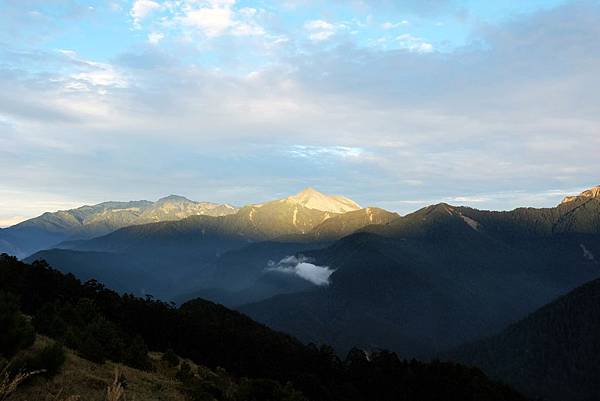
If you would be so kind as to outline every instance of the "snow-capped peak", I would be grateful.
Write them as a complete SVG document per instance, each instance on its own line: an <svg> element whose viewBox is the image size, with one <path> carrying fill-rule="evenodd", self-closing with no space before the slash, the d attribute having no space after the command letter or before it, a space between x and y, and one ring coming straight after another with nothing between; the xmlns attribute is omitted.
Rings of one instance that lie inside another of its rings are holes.
<svg viewBox="0 0 600 401"><path fill-rule="evenodd" d="M326 195L312 188L306 188L301 192L285 199L285 201L289 203L298 204L307 208L328 212L337 213L344 213L361 209L361 208L357 203L346 197L334 195Z"/></svg>

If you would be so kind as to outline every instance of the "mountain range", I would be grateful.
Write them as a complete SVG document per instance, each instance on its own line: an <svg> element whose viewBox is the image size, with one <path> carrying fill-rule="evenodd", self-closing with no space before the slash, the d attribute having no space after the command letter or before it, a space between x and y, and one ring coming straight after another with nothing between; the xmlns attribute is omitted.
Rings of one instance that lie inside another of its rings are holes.
<svg viewBox="0 0 600 401"><path fill-rule="evenodd" d="M90 206L83 206L76 209L53 212L47 212L38 217L30 219L0 231L0 252L6 252L21 257L27 256L39 250L46 249L66 240L87 239L107 234L120 228L134 225L165 221L173 221L196 215L219 216L236 213L238 209L230 205L205 202L195 202L180 196L171 195L155 202L145 201L117 202L106 202Z"/></svg>
<svg viewBox="0 0 600 401"><path fill-rule="evenodd" d="M325 195L309 188L294 196L244 207L232 213L214 216L198 214L176 220L126 226L94 238L69 237L48 249L33 254L26 260L44 259L63 271L72 273L84 280L94 278L121 292L152 295L181 303L199 296L236 309L274 329L292 334L304 342L332 344L341 355L356 346L366 349L392 349L402 356L427 358L443 355L463 345L496 335L503 329L579 286L600 276L600 187L595 187L550 208L523 208L501 212L488 211L445 204L432 205L405 216L375 208L364 208L344 197ZM472 361L487 369L485 362ZM494 377L506 378L490 370Z"/></svg>
<svg viewBox="0 0 600 401"><path fill-rule="evenodd" d="M464 342L491 334L577 286L600 275L600 265L595 255L600 255L600 226L597 219L600 214L600 199L582 197L554 208L542 209L518 209L511 212L490 212L441 204L428 207L384 225L369 226L322 249L303 253L319 264L334 269L329 286L303 293L283 294L257 303L240 306L240 310L271 327L294 334L305 341L327 342L344 351L357 344L369 348L383 347L393 349L407 356L428 357Z"/></svg>

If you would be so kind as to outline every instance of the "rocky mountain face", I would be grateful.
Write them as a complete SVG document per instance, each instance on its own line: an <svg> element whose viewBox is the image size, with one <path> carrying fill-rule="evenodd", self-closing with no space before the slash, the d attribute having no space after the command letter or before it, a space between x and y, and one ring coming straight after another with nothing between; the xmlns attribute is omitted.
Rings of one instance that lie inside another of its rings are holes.
<svg viewBox="0 0 600 401"><path fill-rule="evenodd" d="M567 196L560 204L564 204L579 200L587 200L591 198L600 198L600 186L596 186L594 187L584 191L580 194L576 196Z"/></svg>
<svg viewBox="0 0 600 401"><path fill-rule="evenodd" d="M229 205L223 205L204 202L194 202L182 197L172 195L154 202L144 201L120 202L106 202L91 206L83 206L76 209L47 213L0 231L0 251L8 252L22 257L40 250L51 247L65 240L86 239L104 235L123 227L154 222L178 220L187 217L196 215L219 216L236 213L238 209Z"/></svg>

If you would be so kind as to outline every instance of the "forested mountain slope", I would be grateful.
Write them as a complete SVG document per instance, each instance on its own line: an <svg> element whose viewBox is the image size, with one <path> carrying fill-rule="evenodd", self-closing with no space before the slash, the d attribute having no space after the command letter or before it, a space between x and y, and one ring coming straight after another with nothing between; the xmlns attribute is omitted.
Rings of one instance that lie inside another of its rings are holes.
<svg viewBox="0 0 600 401"><path fill-rule="evenodd" d="M109 359L142 363L146 346L154 351L164 351L171 348L178 354L210 368L222 367L238 381L243 377L259 381L255 390L263 391L242 399L298 400L302 398L285 398L292 386L310 400L320 401L407 400L432 400L516 401L525 399L506 386L488 380L480 371L451 363L402 361L395 354L383 351L368 354L356 349L342 362L329 347L306 346L290 336L273 331L241 314L200 299L189 302L179 308L154 300L119 295L95 282L81 283L72 276L62 274L41 263L26 265L7 255L0 255L0 292L16 294L21 300L21 310L32 316L35 327L41 333L73 345L81 355L99 363ZM275 392L265 379L289 389L287 392ZM233 401L227 394L213 393L216 400ZM129 359L133 349L138 358Z"/></svg>

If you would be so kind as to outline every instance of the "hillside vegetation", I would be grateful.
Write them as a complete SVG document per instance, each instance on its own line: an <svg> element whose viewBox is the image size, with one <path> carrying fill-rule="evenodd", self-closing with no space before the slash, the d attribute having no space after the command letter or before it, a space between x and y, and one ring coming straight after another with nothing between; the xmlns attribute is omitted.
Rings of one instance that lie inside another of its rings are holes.
<svg viewBox="0 0 600 401"><path fill-rule="evenodd" d="M600 280L594 280L574 290L568 294L541 308L526 318L511 325L499 334L483 340L459 348L447 355L452 359L479 366L492 376L506 381L530 395L553 401L594 401L600 399L600 380L598 380L598 370L600 363Z"/></svg>
<svg viewBox="0 0 600 401"><path fill-rule="evenodd" d="M82 283L70 275L64 275L43 263L25 264L3 254L0 258L0 291L19 295L21 311L33 317L32 324L37 331L74 348L78 354L99 365L111 360L137 366L144 370L153 370L147 349L164 352L173 349L176 354L214 370L224 369L234 382L234 392L222 391L223 384L213 384L186 364L181 364L177 374L191 400L256 401L293 401L306 399L315 401L412 400L455 400L508 401L525 399L508 387L489 380L481 371L452 363L403 361L393 353L382 351L367 353L356 348L343 360L337 357L331 347L306 346L290 336L275 332L236 312L200 299L184 304L179 308L151 299L142 299L127 295L121 296L95 282ZM26 322L11 308L7 322L25 333L31 333ZM0 351L10 358L8 351ZM26 366L37 367L33 362ZM18 335L7 338L23 338Z"/></svg>

